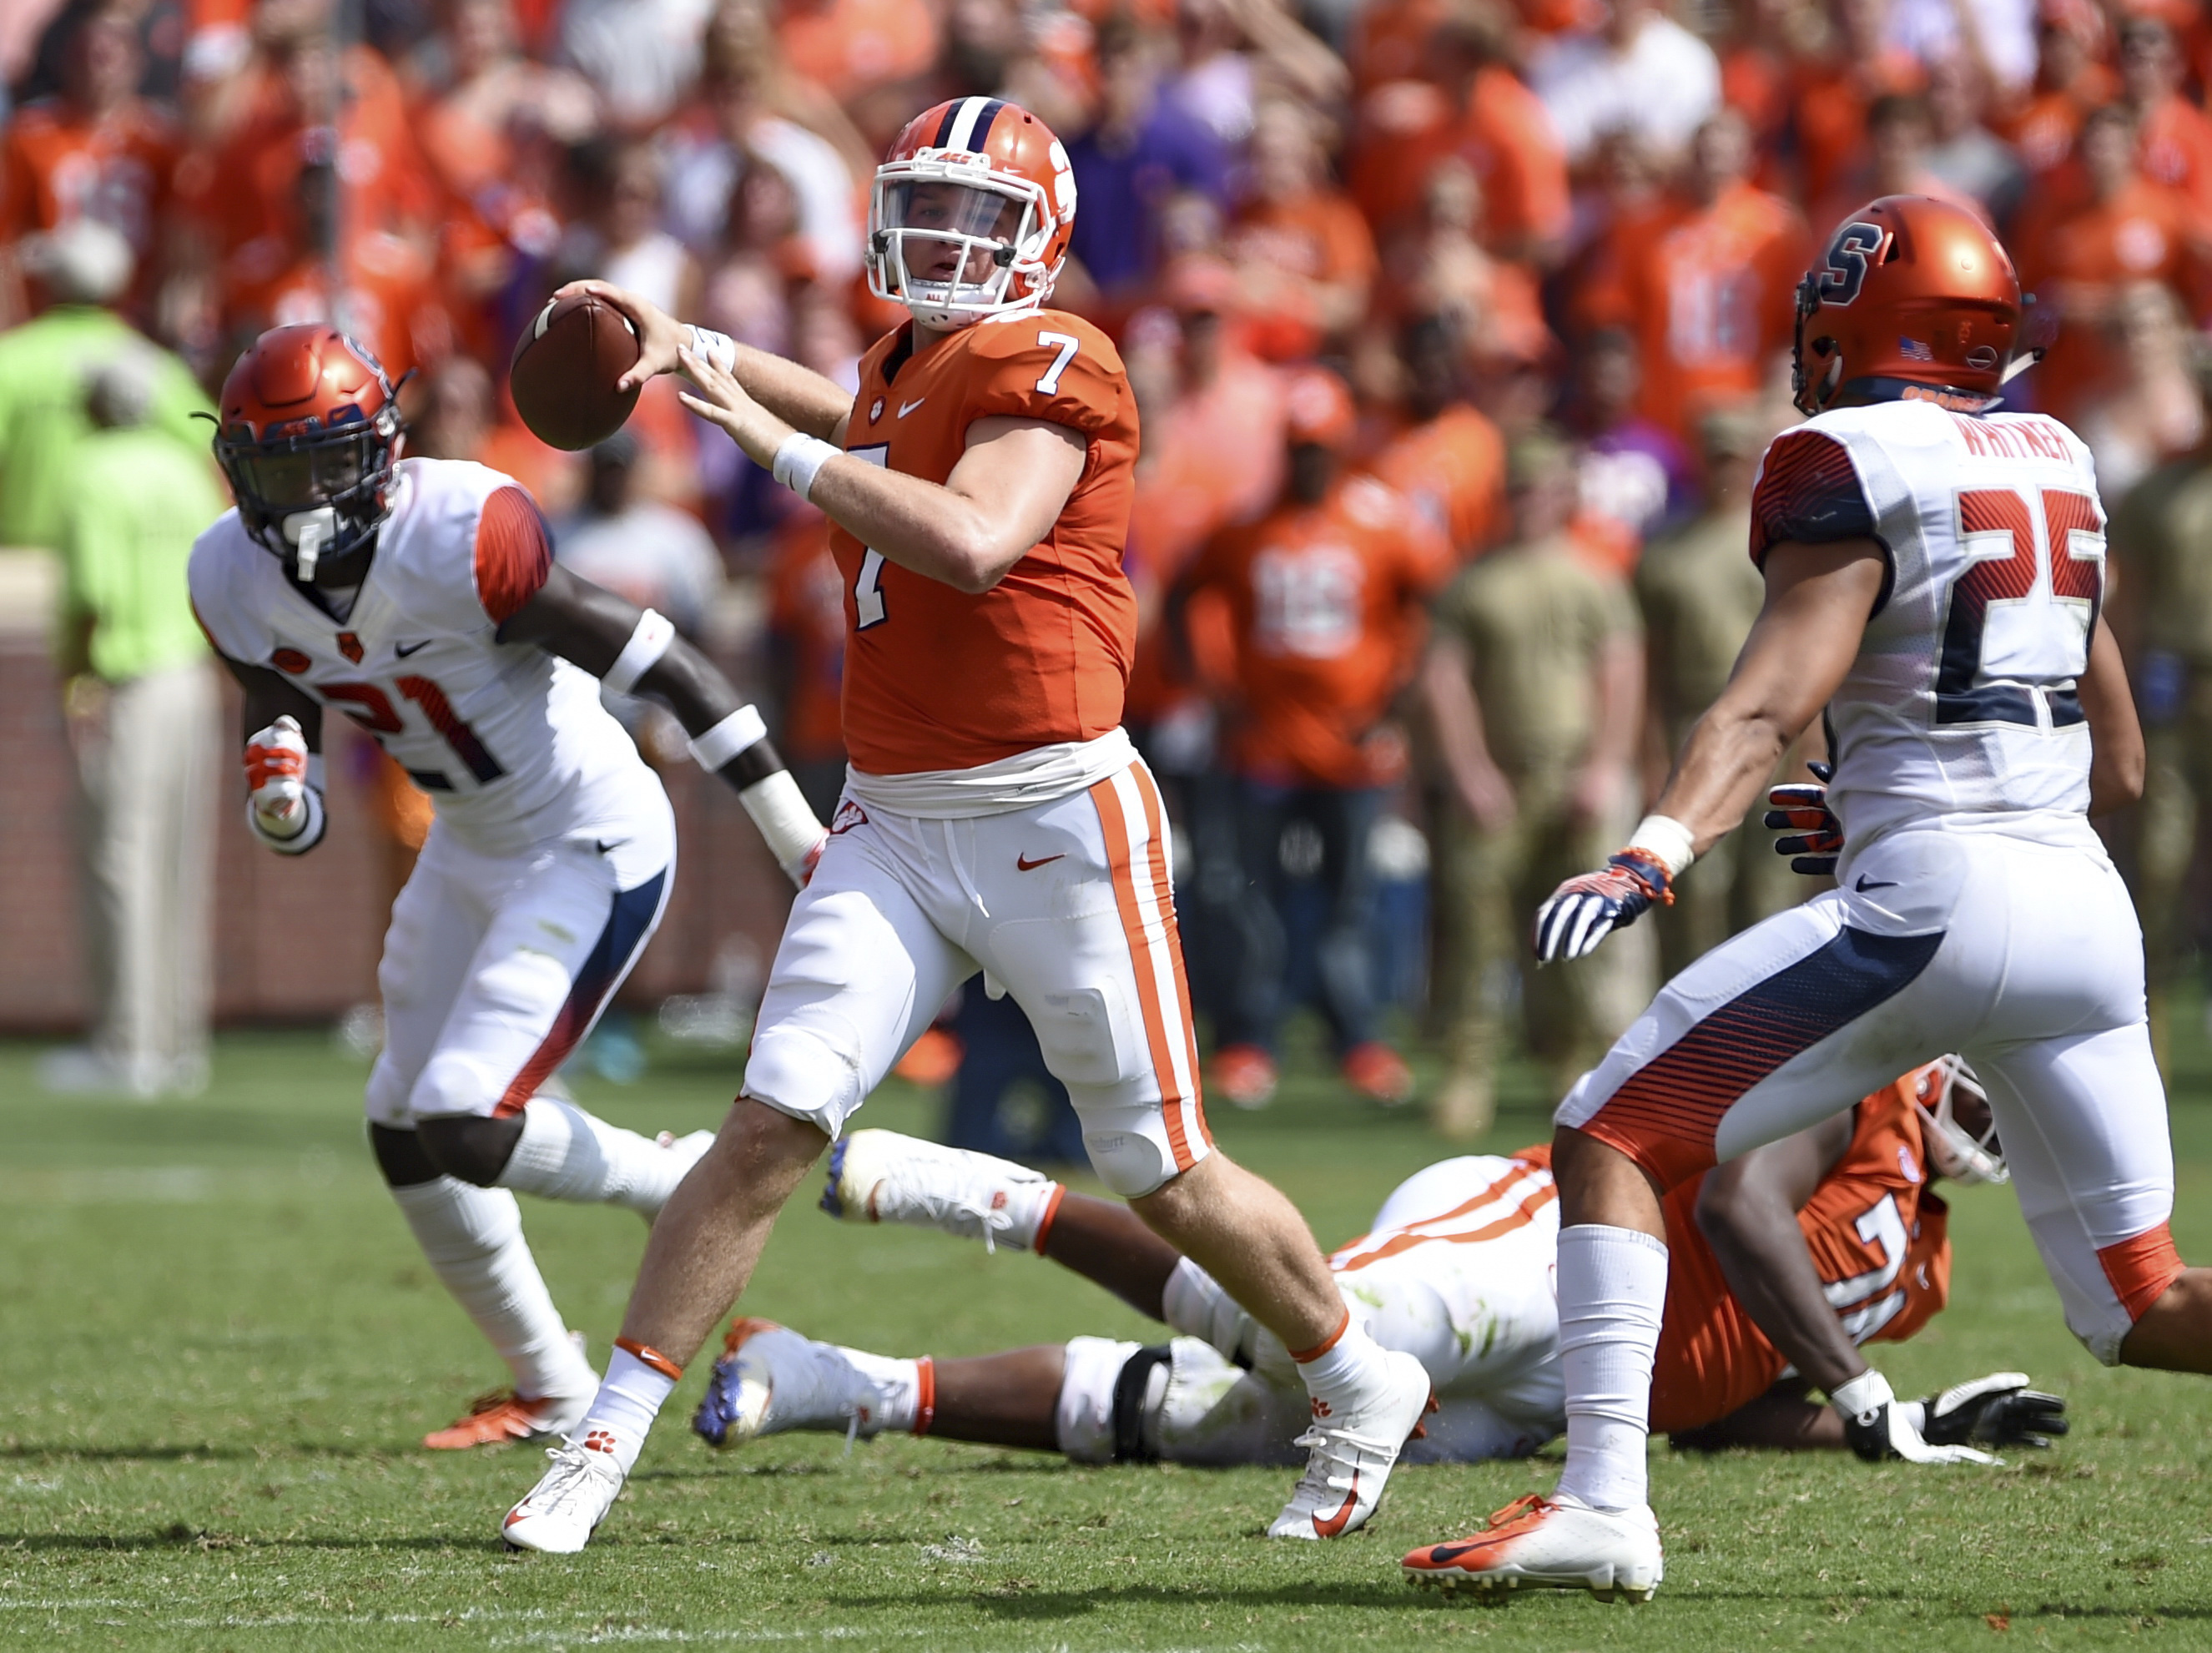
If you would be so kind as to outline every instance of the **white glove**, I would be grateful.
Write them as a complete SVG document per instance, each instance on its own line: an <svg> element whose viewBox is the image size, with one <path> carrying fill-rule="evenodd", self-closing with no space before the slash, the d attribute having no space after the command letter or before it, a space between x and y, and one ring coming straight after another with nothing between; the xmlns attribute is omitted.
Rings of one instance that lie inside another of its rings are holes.
<svg viewBox="0 0 2212 1653"><path fill-rule="evenodd" d="M252 736L246 745L244 758L249 789L249 802L258 829L270 840L282 841L296 837L308 827L308 751L299 722L288 714Z"/></svg>
<svg viewBox="0 0 2212 1653"><path fill-rule="evenodd" d="M1847 1444L1856 1455L1869 1462L1902 1461L1923 1465L1970 1463L1989 1465L2002 1462L1995 1455L1963 1444L1933 1445L1923 1437L1921 1424L1922 1407L1897 1402L1888 1383L1880 1372L1870 1370L1830 1392L1830 1403L1842 1417Z"/></svg>

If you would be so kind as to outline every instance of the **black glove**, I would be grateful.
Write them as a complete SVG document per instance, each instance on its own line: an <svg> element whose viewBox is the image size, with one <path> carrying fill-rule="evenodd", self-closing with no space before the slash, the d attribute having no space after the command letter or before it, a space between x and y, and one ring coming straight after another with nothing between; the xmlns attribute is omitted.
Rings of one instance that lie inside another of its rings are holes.
<svg viewBox="0 0 2212 1653"><path fill-rule="evenodd" d="M2069 1432L2063 1399L2027 1388L2029 1379L2021 1372L1996 1373L1959 1384L1921 1402L1924 1409L1923 1437L1931 1443L2049 1448L2052 1438Z"/></svg>
<svg viewBox="0 0 2212 1653"><path fill-rule="evenodd" d="M1833 777L1833 764L1825 762L1811 762L1807 765L1820 784L1795 783L1778 785L1770 789L1764 823L1767 830L1791 835L1777 838L1773 847L1777 854L1791 859L1792 871L1809 876L1832 876L1844 843L1843 828L1826 802L1827 782Z"/></svg>

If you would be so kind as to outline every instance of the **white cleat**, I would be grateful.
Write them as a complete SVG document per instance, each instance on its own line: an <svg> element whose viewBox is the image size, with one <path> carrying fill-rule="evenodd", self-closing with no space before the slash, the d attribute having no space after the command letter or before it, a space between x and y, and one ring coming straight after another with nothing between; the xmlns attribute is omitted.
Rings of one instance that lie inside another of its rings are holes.
<svg viewBox="0 0 2212 1653"><path fill-rule="evenodd" d="M1014 1221L1008 1210L1017 1198L1033 1197L1054 1181L1028 1168L990 1156L948 1147L884 1129L849 1132L833 1146L821 1210L846 1221L894 1223L934 1229L958 1237L983 1240L990 1249L1003 1240L1017 1249L1029 1249L1011 1237Z"/></svg>
<svg viewBox="0 0 2212 1653"><path fill-rule="evenodd" d="M594 1437L587 1436L583 1443L570 1442L546 1452L552 1464L537 1486L504 1517L501 1534L508 1549L566 1554L581 1552L621 1492L626 1478L609 1449L592 1444Z"/></svg>
<svg viewBox="0 0 2212 1653"><path fill-rule="evenodd" d="M693 1421L694 1431L714 1446L732 1446L763 1436L792 1431L832 1431L865 1438L874 1436L884 1401L874 1383L836 1346L816 1341L768 1320L742 1317L733 1321Z"/></svg>
<svg viewBox="0 0 2212 1653"><path fill-rule="evenodd" d="M1515 1501L1492 1516L1488 1528L1464 1540L1428 1546L1407 1554L1401 1565L1406 1579L1417 1585L1492 1596L1518 1589L1587 1589L1601 1601L1623 1600L1638 1604L1650 1601L1663 1577L1662 1547L1655 1516L1647 1505L1632 1510L1604 1510L1531 1495Z"/></svg>
<svg viewBox="0 0 2212 1653"><path fill-rule="evenodd" d="M1285 1506L1267 1531L1269 1537L1314 1541L1334 1538L1359 1528L1373 1514L1406 1441L1420 1430L1423 1415L1435 1407L1430 1377L1417 1357L1388 1350L1382 1355L1391 1380L1364 1405L1334 1413L1316 1400L1312 1425L1297 1443L1309 1448L1309 1465Z"/></svg>

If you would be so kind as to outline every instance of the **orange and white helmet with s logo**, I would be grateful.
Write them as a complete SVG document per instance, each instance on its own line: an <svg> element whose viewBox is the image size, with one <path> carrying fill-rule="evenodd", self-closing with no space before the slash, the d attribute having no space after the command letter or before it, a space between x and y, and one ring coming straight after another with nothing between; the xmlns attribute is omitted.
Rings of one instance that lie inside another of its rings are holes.
<svg viewBox="0 0 2212 1653"><path fill-rule="evenodd" d="M1033 311L1047 301L1068 252L1076 205L1076 186L1065 148L1034 114L1005 100L976 96L942 102L915 118L902 132L874 176L865 257L872 293L905 307L924 325L951 329L991 316Z"/></svg>

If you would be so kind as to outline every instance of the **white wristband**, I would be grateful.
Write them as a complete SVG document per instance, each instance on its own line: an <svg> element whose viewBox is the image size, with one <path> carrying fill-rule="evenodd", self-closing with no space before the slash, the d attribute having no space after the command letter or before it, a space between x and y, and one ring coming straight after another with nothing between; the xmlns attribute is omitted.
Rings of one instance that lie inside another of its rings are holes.
<svg viewBox="0 0 2212 1653"><path fill-rule="evenodd" d="M740 792L738 797L778 862L796 882L803 884L805 859L825 838L825 830L787 770L778 770Z"/></svg>
<svg viewBox="0 0 2212 1653"><path fill-rule="evenodd" d="M1695 861L1692 831L1677 819L1655 813L1644 818L1631 835L1627 847L1645 851L1666 866L1670 879L1677 878Z"/></svg>
<svg viewBox="0 0 2212 1653"><path fill-rule="evenodd" d="M600 680L605 689L617 694L629 694L641 677L657 663L666 651L676 635L672 623L649 607L642 611L635 629L618 656Z"/></svg>
<svg viewBox="0 0 2212 1653"><path fill-rule="evenodd" d="M735 342L728 336L714 331L687 324L682 345L690 354L706 361L723 372L735 373Z"/></svg>
<svg viewBox="0 0 2212 1653"><path fill-rule="evenodd" d="M771 471L775 480L811 501L811 489L819 471L829 460L841 455L844 451L824 441L803 433L795 433L781 445L771 460Z"/></svg>
<svg viewBox="0 0 2212 1653"><path fill-rule="evenodd" d="M1868 1419L1895 1399L1886 1377L1879 1370L1870 1370L1829 1391L1829 1400L1832 1407L1847 1419Z"/></svg>
<svg viewBox="0 0 2212 1653"><path fill-rule="evenodd" d="M249 799L246 813L248 827L262 843L276 853L289 856L303 854L320 842L326 827L327 817L320 788L311 787L304 793L305 820L300 830L288 836L270 832Z"/></svg>
<svg viewBox="0 0 2212 1653"><path fill-rule="evenodd" d="M696 763L709 773L717 772L746 750L767 736L764 720L754 706L743 706L690 741L688 747Z"/></svg>

